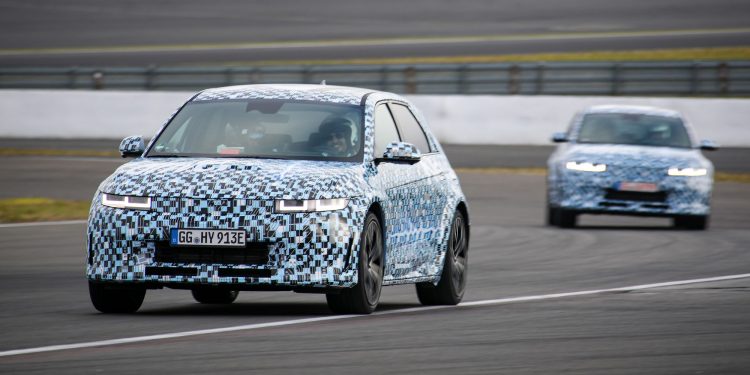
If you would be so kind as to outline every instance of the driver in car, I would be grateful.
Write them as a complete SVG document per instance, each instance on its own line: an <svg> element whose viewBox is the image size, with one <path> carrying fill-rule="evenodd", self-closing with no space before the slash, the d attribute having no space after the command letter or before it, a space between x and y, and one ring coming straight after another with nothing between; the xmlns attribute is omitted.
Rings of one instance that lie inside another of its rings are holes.
<svg viewBox="0 0 750 375"><path fill-rule="evenodd" d="M320 151L331 155L340 156L349 156L352 147L351 143L352 127L352 122L346 118L340 117L336 117L326 120L319 126L320 141L320 145L316 148Z"/></svg>

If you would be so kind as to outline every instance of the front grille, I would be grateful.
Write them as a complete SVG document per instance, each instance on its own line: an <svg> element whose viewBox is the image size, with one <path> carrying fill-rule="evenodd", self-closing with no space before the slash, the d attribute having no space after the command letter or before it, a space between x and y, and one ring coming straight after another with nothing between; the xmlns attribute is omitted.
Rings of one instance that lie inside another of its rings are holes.
<svg viewBox="0 0 750 375"><path fill-rule="evenodd" d="M159 241L155 243L155 261L163 263L215 264L242 265L264 265L268 263L271 244L266 242L248 242L244 248L217 247L171 247L168 241Z"/></svg>
<svg viewBox="0 0 750 375"><path fill-rule="evenodd" d="M610 200L635 201L652 202L665 202L667 198L667 193L663 191L655 192L642 192L620 191L613 189L606 189L605 199Z"/></svg>
<svg viewBox="0 0 750 375"><path fill-rule="evenodd" d="M186 267L152 267L150 266L145 268L146 275L163 276L197 276L198 272L198 268Z"/></svg>
<svg viewBox="0 0 750 375"><path fill-rule="evenodd" d="M218 273L219 277L234 277L257 278L267 278L272 276L272 270L268 269L241 269L223 268L219 268Z"/></svg>

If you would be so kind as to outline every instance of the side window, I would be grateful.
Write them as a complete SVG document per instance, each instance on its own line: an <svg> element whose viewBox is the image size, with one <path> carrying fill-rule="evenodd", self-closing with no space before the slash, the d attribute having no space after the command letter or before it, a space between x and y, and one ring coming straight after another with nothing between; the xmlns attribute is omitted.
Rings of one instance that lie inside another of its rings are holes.
<svg viewBox="0 0 750 375"><path fill-rule="evenodd" d="M381 157L389 143L401 141L394 121L388 108L385 104L377 106L375 113L375 131L374 154L376 158Z"/></svg>
<svg viewBox="0 0 750 375"><path fill-rule="evenodd" d="M401 134L404 141L414 144L422 154L431 152L426 136L420 125L407 107L402 105L392 103L389 105L392 111Z"/></svg>

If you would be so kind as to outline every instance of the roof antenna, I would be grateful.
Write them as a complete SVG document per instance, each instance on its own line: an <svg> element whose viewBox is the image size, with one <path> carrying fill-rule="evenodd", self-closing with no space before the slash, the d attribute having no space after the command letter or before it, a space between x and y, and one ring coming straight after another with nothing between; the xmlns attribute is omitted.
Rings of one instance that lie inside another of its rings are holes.
<svg viewBox="0 0 750 375"><path fill-rule="evenodd" d="M326 80L322 80L320 83L320 85L326 85Z"/></svg>

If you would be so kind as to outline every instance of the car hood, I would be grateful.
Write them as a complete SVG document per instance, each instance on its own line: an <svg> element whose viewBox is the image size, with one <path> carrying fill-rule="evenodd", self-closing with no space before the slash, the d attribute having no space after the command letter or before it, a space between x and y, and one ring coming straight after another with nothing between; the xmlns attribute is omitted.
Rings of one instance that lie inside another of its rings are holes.
<svg viewBox="0 0 750 375"><path fill-rule="evenodd" d="M567 149L558 160L562 162L573 161L599 163L624 166L643 166L659 168L666 168L675 167L680 168L695 167L712 168L711 163L698 150L667 147L639 146L631 145L607 145L573 144Z"/></svg>
<svg viewBox="0 0 750 375"><path fill-rule="evenodd" d="M157 159L141 158L121 166L99 186L99 190L110 194L159 197L270 199L322 199L346 197L361 195L364 184L362 164L353 163L298 160L188 158L190 159Z"/></svg>

